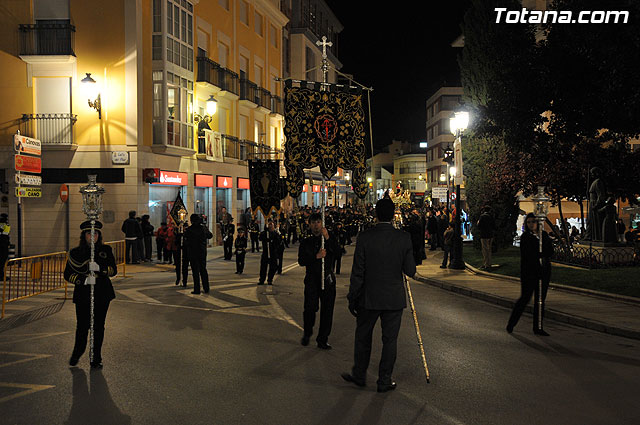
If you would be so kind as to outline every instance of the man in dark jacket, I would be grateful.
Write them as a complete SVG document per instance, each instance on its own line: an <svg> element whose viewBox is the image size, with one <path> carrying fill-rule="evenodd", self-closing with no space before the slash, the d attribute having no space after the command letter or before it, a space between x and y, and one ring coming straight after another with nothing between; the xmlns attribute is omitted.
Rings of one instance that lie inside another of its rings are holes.
<svg viewBox="0 0 640 425"><path fill-rule="evenodd" d="M124 221L121 229L125 236L125 256L127 264L139 264L140 255L143 254L138 252L138 244L137 239L142 236L142 230L136 218L136 211L129 211L129 218Z"/></svg>
<svg viewBox="0 0 640 425"><path fill-rule="evenodd" d="M151 261L152 251L152 239L154 231L154 226L149 223L150 216L146 214L142 216L141 225L142 229L144 245L144 261Z"/></svg>
<svg viewBox="0 0 640 425"><path fill-rule="evenodd" d="M235 232L235 226L233 223L233 218L229 216L228 221L221 224L223 233L223 242L224 260L231 260L233 253L234 236Z"/></svg>
<svg viewBox="0 0 640 425"><path fill-rule="evenodd" d="M282 243L282 239L279 233L275 231L275 226L273 220L269 219L267 223L267 227L264 231L260 233L260 240L263 245L260 268L260 275L258 285L263 285L266 278L268 284L272 286L273 279L277 269L277 261L279 257L280 247Z"/></svg>
<svg viewBox="0 0 640 425"><path fill-rule="evenodd" d="M477 223L480 235L483 260L483 269L490 270L492 265L492 242L494 237L495 221L491 213L491 209L488 205L482 209L482 213Z"/></svg>
<svg viewBox="0 0 640 425"><path fill-rule="evenodd" d="M209 284L208 273L206 269L207 241L213 237L212 233L203 224L200 215L196 214L191 214L190 219L191 225L185 230L184 237L184 242L186 246L192 271L194 283L194 291L190 292L193 294L200 294L200 281L202 278L202 288L204 293L209 293Z"/></svg>
<svg viewBox="0 0 640 425"><path fill-rule="evenodd" d="M304 310L303 314L304 332L301 342L303 346L307 345L312 334L317 312L320 306L320 324L316 341L319 348L327 350L333 348L328 343L328 337L331 331L336 292L336 280L333 274L333 264L340 248L334 236L330 235L327 229L323 227L321 214L315 213L310 216L309 222L312 235L301 241L298 254L298 261L299 265L306 268L304 283ZM325 272L324 289L322 287L322 258L324 258L324 268ZM325 240L324 249L321 249L321 237Z"/></svg>
<svg viewBox="0 0 640 425"><path fill-rule="evenodd" d="M429 234L430 249L431 251L436 250L437 246L437 242L438 224L434 211L430 210L428 214L427 226L427 230Z"/></svg>
<svg viewBox="0 0 640 425"><path fill-rule="evenodd" d="M377 225L359 235L355 250L348 296L350 312L357 318L355 337L354 362L351 373L343 373L342 378L359 386L365 386L366 371L370 360L372 334L376 321L381 318L383 348L378 372L377 391L384 392L395 389L397 384L391 379L397 352L397 339L400 327L402 312L406 305L406 298L403 273L413 278L416 272L411 239L407 233L394 228L391 223L395 208L392 200L383 198L376 205Z"/></svg>

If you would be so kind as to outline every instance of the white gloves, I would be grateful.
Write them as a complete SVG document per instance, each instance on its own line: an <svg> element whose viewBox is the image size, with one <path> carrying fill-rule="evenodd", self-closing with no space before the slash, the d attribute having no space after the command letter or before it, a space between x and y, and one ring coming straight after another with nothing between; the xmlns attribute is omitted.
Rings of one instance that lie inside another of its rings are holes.
<svg viewBox="0 0 640 425"><path fill-rule="evenodd" d="M89 265L89 270L95 272L101 271L100 270L100 266L95 262L90 262Z"/></svg>

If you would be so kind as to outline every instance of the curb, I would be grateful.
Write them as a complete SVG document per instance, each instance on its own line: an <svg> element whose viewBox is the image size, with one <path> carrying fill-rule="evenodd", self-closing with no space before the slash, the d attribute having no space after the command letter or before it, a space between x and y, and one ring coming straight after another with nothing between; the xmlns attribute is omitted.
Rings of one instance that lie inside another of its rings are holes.
<svg viewBox="0 0 640 425"><path fill-rule="evenodd" d="M600 291L560 284L551 282L549 285L550 288L572 293L600 298L618 302L627 303L635 305L640 305L640 298L608 293ZM467 263L465 263L466 270L478 275L484 276L496 279L511 281L519 283L520 279L516 277L487 272L476 268Z"/></svg>
<svg viewBox="0 0 640 425"><path fill-rule="evenodd" d="M640 331L605 324L594 320L572 315L551 309L545 309L545 318L564 323L617 336L640 340ZM452 284L438 279L428 278L416 273L414 280L434 286L456 293L474 298L490 303L499 305L511 309L515 306L515 301L510 299L487 293ZM525 312L533 314L533 306L526 305Z"/></svg>

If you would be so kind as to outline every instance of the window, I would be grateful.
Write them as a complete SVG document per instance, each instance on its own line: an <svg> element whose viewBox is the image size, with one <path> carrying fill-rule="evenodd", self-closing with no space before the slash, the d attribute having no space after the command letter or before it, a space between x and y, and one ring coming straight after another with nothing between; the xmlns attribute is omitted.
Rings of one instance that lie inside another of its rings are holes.
<svg viewBox="0 0 640 425"><path fill-rule="evenodd" d="M169 34L173 34L173 6L172 4L169 0L167 3L167 31Z"/></svg>
<svg viewBox="0 0 640 425"><path fill-rule="evenodd" d="M248 117L244 115L240 115L239 118L239 130L238 135L239 133L239 139L243 140L247 140L247 135Z"/></svg>
<svg viewBox="0 0 640 425"><path fill-rule="evenodd" d="M256 120L254 123L254 140L256 143L263 144L264 142L264 138L265 134L263 132L263 123L260 121Z"/></svg>
<svg viewBox="0 0 640 425"><path fill-rule="evenodd" d="M228 59L228 55L229 49L227 45L219 41L218 42L218 62L223 68L227 68Z"/></svg>
<svg viewBox="0 0 640 425"><path fill-rule="evenodd" d="M223 8L228 11L229 9L229 0L218 0L219 5Z"/></svg>
<svg viewBox="0 0 640 425"><path fill-rule="evenodd" d="M162 27L161 29L162 24L161 11L161 0L153 0L153 32L162 32Z"/></svg>
<svg viewBox="0 0 640 425"><path fill-rule="evenodd" d="M249 24L249 16L248 12L249 8L247 2L243 0L239 0L239 18L242 23L248 26Z"/></svg>
<svg viewBox="0 0 640 425"><path fill-rule="evenodd" d="M245 73L245 75L248 71L249 63L249 59L244 56L241 53L239 56L239 70Z"/></svg>
<svg viewBox="0 0 640 425"><path fill-rule="evenodd" d="M255 31L258 35L263 36L263 18L261 14L260 14L256 11L254 15L254 26Z"/></svg>
<svg viewBox="0 0 640 425"><path fill-rule="evenodd" d="M263 71L262 67L256 64L254 66L254 82L260 87L262 87L262 77Z"/></svg>
<svg viewBox="0 0 640 425"><path fill-rule="evenodd" d="M270 42L273 47L276 48L278 47L278 33L276 28L272 25L270 25Z"/></svg>
<svg viewBox="0 0 640 425"><path fill-rule="evenodd" d="M155 35L155 33L152 37L152 60L162 60L162 36L160 35Z"/></svg>

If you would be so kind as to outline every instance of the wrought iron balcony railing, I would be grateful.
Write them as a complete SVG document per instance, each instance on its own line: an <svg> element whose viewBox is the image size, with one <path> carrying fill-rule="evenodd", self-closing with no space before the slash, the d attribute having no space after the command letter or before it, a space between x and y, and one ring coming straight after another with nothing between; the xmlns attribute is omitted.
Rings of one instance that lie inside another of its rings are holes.
<svg viewBox="0 0 640 425"><path fill-rule="evenodd" d="M196 58L197 68L197 82L206 82L221 88L222 90L231 92L237 95L239 94L238 74L235 73L219 65L219 64L208 58L203 56L199 56Z"/></svg>
<svg viewBox="0 0 640 425"><path fill-rule="evenodd" d="M271 96L271 103L270 110L274 113L280 114L280 115L284 116L284 106L282 98L278 96Z"/></svg>
<svg viewBox="0 0 640 425"><path fill-rule="evenodd" d="M54 114L23 114L21 129L23 135L39 139L45 145L70 145L74 143L74 134L73 127L77 120L77 115L62 113Z"/></svg>
<svg viewBox="0 0 640 425"><path fill-rule="evenodd" d="M22 24L19 26L20 38L20 56L39 55L71 55L75 56L74 50L75 26L67 23L62 24Z"/></svg>
<svg viewBox="0 0 640 425"><path fill-rule="evenodd" d="M240 82L240 100L247 100L257 105L260 105L260 100L259 87L254 83L247 79L242 79L241 77Z"/></svg>

